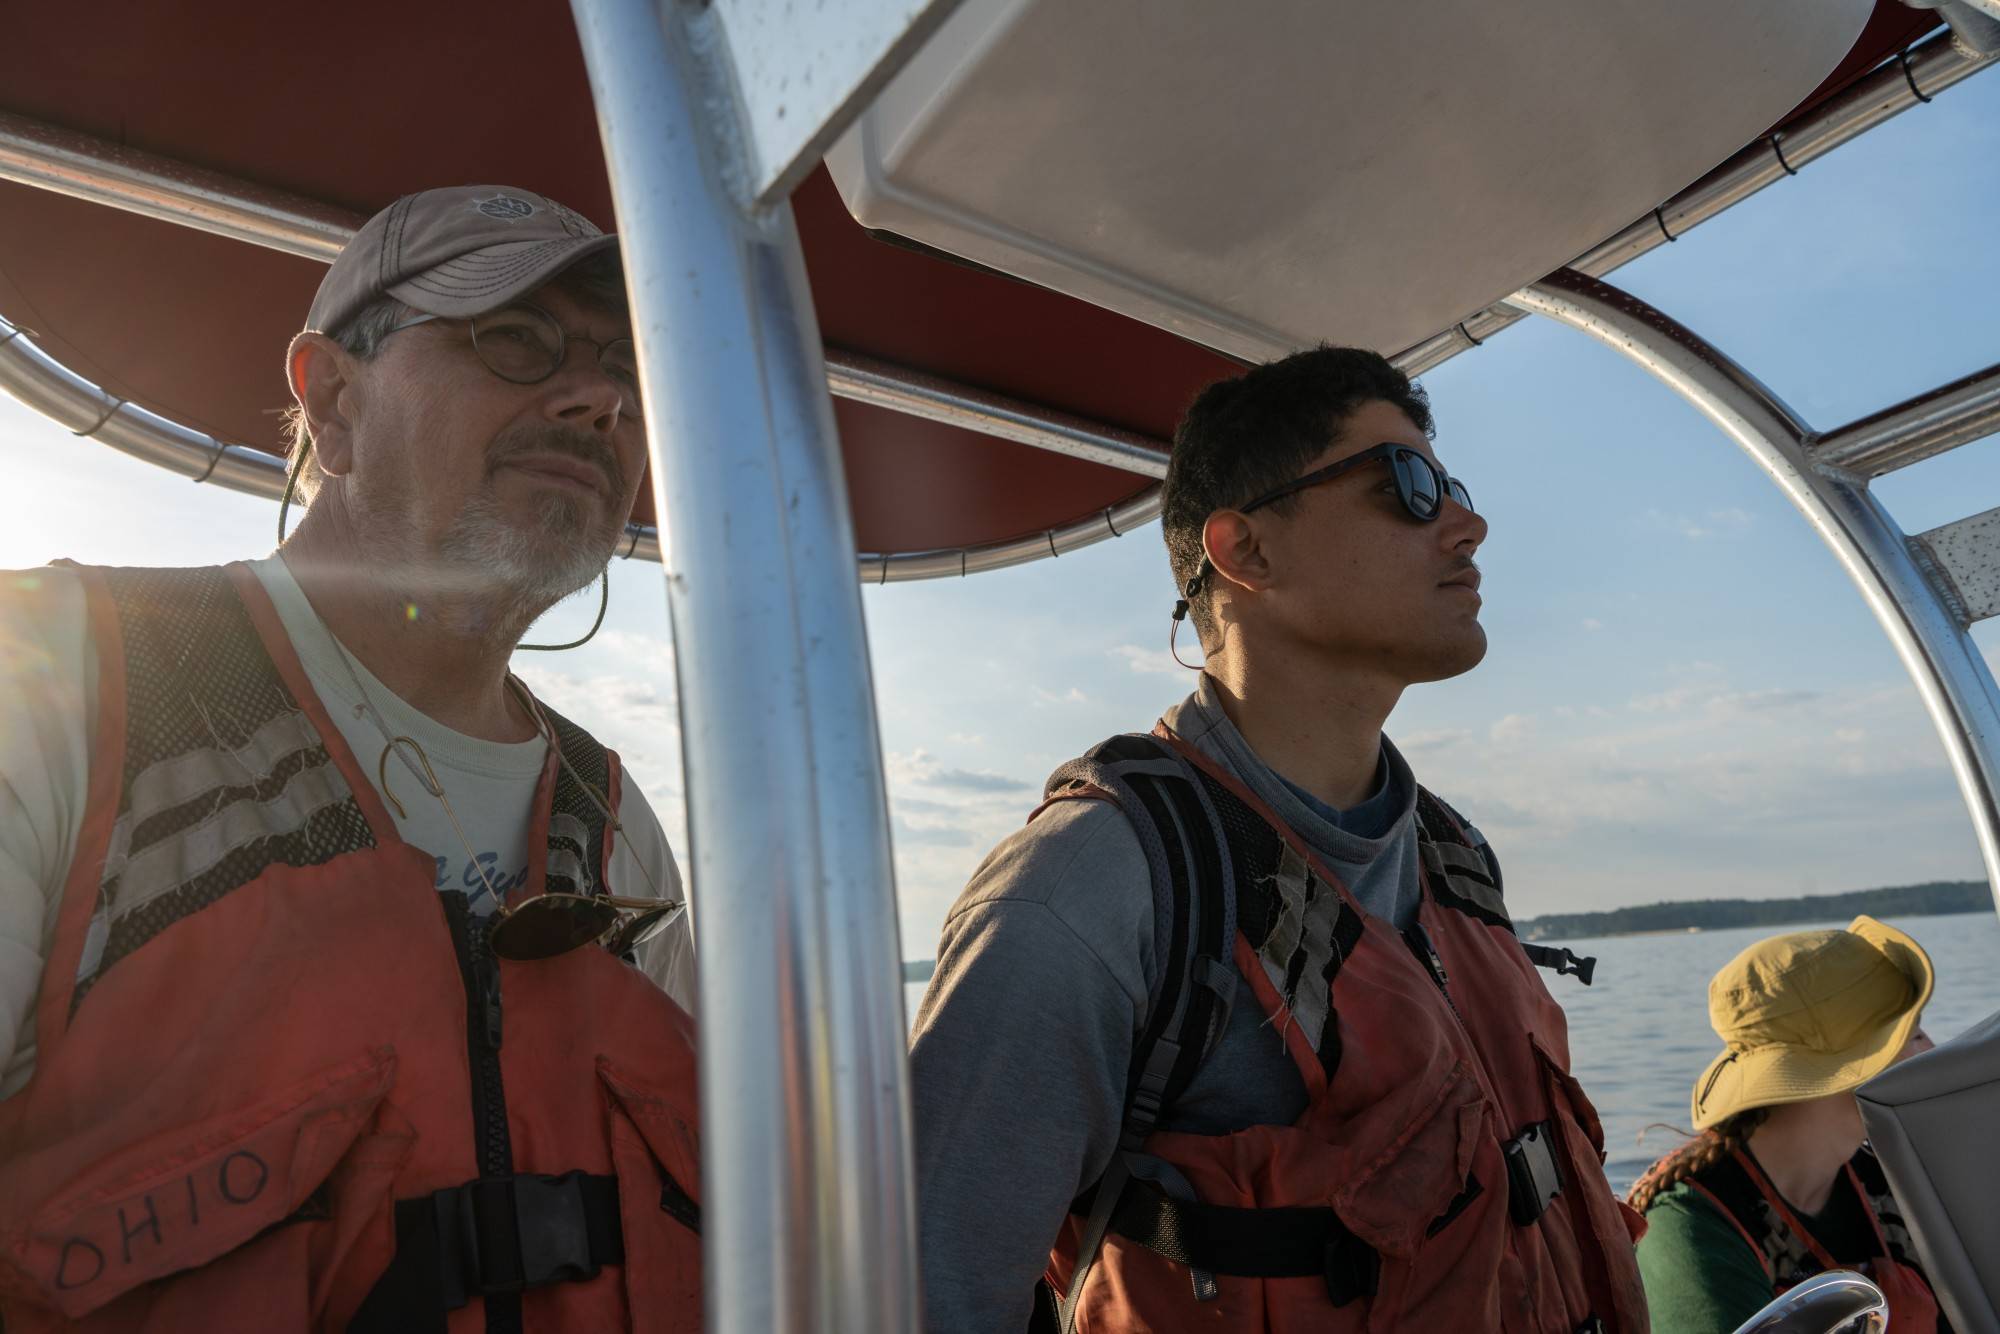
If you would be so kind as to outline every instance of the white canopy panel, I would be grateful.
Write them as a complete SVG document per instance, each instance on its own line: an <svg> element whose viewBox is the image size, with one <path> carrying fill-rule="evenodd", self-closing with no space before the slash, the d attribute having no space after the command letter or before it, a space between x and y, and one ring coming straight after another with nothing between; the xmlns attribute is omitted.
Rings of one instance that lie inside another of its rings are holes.
<svg viewBox="0 0 2000 1334"><path fill-rule="evenodd" d="M1870 10L1869 0L1582 0L1327 3L1323 0L965 0L828 155L834 180L857 220L1151 322L1239 356L1261 360L1324 340L1400 351L1546 274L1647 212L1767 130L1815 88L1849 50Z"/></svg>

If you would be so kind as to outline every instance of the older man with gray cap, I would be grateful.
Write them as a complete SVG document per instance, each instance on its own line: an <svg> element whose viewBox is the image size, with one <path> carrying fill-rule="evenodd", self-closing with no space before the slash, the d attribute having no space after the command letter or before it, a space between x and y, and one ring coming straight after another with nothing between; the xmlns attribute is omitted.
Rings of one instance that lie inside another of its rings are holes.
<svg viewBox="0 0 2000 1334"><path fill-rule="evenodd" d="M659 823L610 750L536 700L507 667L525 629L549 606L600 578L631 513L645 461L641 407L615 239L562 205L520 188L437 189L402 198L364 225L330 269L285 363L293 398L291 487L306 510L277 555L214 569L55 569L0 577L0 1141L0 1322L11 1328L440 1330L701 1328L692 954L677 871Z"/></svg>

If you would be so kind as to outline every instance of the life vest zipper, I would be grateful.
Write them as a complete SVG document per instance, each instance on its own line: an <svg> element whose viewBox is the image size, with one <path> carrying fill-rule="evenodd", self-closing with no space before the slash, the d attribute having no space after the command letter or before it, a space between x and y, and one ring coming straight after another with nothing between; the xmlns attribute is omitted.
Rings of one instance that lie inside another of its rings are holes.
<svg viewBox="0 0 2000 1334"><path fill-rule="evenodd" d="M1449 976L1441 956L1421 921L1413 921L1403 934L1406 943L1433 980L1458 1023L1470 1040L1470 1033L1449 989Z"/></svg>
<svg viewBox="0 0 2000 1334"><path fill-rule="evenodd" d="M1449 976L1441 954L1421 921L1414 921L1402 934L1406 943L1438 988L1478 1065L1482 1090L1488 1102L1498 1114L1504 1107L1497 1093L1498 1085L1488 1064L1485 1052L1475 1040L1449 989ZM1530 1311L1537 1312L1536 1305L1531 1296L1526 1300ZM1509 1238L1510 1247L1517 1244L1514 1238ZM1580 1328L1580 1334L1588 1330L1589 1325Z"/></svg>
<svg viewBox="0 0 2000 1334"><path fill-rule="evenodd" d="M1489 1064L1486 1053L1474 1037L1450 990L1448 973L1440 952L1421 921L1414 921L1403 933L1403 939L1438 988L1464 1039L1472 1058L1476 1062L1482 1092L1497 1113L1505 1113L1498 1091L1500 1085Z"/></svg>
<svg viewBox="0 0 2000 1334"><path fill-rule="evenodd" d="M504 1034L499 963L490 949L490 919L474 918L463 892L447 891L440 893L467 995L466 1027L472 1115L479 1178L502 1178L514 1174L509 1121L501 1072L500 1049ZM519 1292L499 1292L484 1296L486 1327L490 1334L520 1334L522 1327L521 1300Z"/></svg>

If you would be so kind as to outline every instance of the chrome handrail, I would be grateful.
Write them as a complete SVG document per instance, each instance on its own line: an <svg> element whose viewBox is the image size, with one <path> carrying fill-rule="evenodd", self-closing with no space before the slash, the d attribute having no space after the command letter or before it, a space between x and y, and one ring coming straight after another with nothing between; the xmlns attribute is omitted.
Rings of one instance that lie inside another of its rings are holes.
<svg viewBox="0 0 2000 1334"><path fill-rule="evenodd" d="M0 177L324 261L336 253L359 219L325 205L22 117L0 112ZM1966 79L2000 57L1970 51L1942 33L1902 53L1774 136L1764 137L1652 212L1579 257L1570 268L1598 277L1728 209L1840 144ZM837 349L827 350L829 389L838 395L1156 478L1164 475L1167 443ZM17 385L47 382L56 368L75 410L49 414L74 431L116 414L116 428L86 432L162 467L275 499L283 488L281 465L251 447L226 443L128 405L55 363L11 326L0 324L0 384L37 406ZM1161 494L1156 482L1116 506L1058 527L994 542L917 552L859 554L857 570L869 582L959 576L1064 554L1128 531L1158 516ZM1884 471L1945 447L1949 432L1932 421L1919 441L1884 435L1905 424L1871 418L1825 438L1829 458L1850 454ZM1405 372L1415 377L1509 326L1522 316L1503 301L1392 357ZM659 560L658 533L650 524L632 526L621 555ZM34 350L33 365L9 365Z"/></svg>
<svg viewBox="0 0 2000 1334"><path fill-rule="evenodd" d="M1886 1297L1872 1281L1853 1271L1837 1270L1815 1275L1779 1295L1735 1330L1733 1334L1884 1334L1890 1314Z"/></svg>
<svg viewBox="0 0 2000 1334"><path fill-rule="evenodd" d="M1961 616L1951 607L1904 534L1861 476L1816 457L1812 430L1765 385L1715 347L1641 299L1587 275L1561 271L1509 298L1524 312L1539 314L1582 332L1630 359L1693 405L1756 461L1822 538L1848 574L1902 660L1937 730L1965 801L1993 893L2000 903L2000 688Z"/></svg>
<svg viewBox="0 0 2000 1334"><path fill-rule="evenodd" d="M2000 53L1981 54L1959 44L1945 32L1904 51L1780 131L1761 137L1692 185L1566 265L1565 269L1598 278L1680 236L1800 169L1808 163L1904 111L1931 101L1939 94L1999 60ZM1481 310L1392 358L1405 373L1415 377L1509 327L1523 316L1504 301Z"/></svg>

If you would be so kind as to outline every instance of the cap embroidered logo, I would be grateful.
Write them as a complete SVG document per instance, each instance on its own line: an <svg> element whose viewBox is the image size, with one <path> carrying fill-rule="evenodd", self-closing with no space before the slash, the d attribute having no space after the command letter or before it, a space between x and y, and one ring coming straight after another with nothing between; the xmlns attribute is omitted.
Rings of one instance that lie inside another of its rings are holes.
<svg viewBox="0 0 2000 1334"><path fill-rule="evenodd" d="M586 218L558 202L550 201L551 210L571 235L578 236L596 236L602 234L601 230Z"/></svg>
<svg viewBox="0 0 2000 1334"><path fill-rule="evenodd" d="M513 222L528 218L536 212L535 205L525 200L507 195L498 195L492 198L475 202L474 206L480 213L497 220Z"/></svg>

